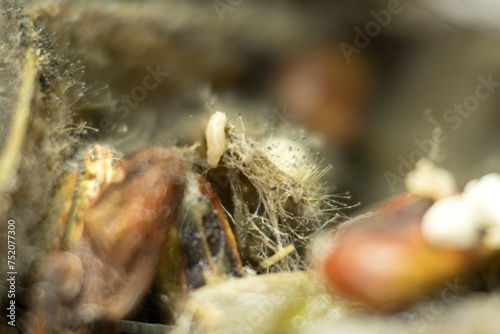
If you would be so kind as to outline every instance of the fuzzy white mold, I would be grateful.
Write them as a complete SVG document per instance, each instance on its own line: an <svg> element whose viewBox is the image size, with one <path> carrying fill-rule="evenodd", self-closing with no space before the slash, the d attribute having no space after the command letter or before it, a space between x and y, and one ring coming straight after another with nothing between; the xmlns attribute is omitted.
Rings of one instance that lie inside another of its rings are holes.
<svg viewBox="0 0 500 334"><path fill-rule="evenodd" d="M268 154L267 156L272 163L285 173L297 180L301 180L305 178L310 171L311 167L309 156L305 153L306 151L304 147L295 141L284 137L275 137L269 139L266 143Z"/></svg>
<svg viewBox="0 0 500 334"><path fill-rule="evenodd" d="M499 203L500 195L500 175L496 174L489 174L477 180L470 181L466 186L463 194L467 201L473 203L478 209L478 213L481 217L481 227L485 228L496 225L500 225L500 207Z"/></svg>
<svg viewBox="0 0 500 334"><path fill-rule="evenodd" d="M467 203L461 195L455 195L437 201L426 213L423 217L422 222L422 233L427 242L438 247L456 249L470 249L477 245L480 239L480 231L477 227L477 211L476 207Z"/></svg>
<svg viewBox="0 0 500 334"><path fill-rule="evenodd" d="M431 161L427 159L422 159L417 162L414 170L408 174L405 180L405 184L408 191L414 194L430 198L436 200L456 194L458 190L455 179L451 173L441 168L439 168Z"/></svg>
<svg viewBox="0 0 500 334"><path fill-rule="evenodd" d="M500 196L500 174L490 174L478 180L469 181L462 194L447 197L437 201L425 214L422 221L422 232L424 237L429 243L441 247L459 249L466 249L476 247L481 240L487 249L500 249L500 209L497 203Z"/></svg>
<svg viewBox="0 0 500 334"><path fill-rule="evenodd" d="M227 124L227 118L225 113L218 111L212 115L208 122L205 134L207 143L207 161L210 167L216 167L220 159L224 153L226 149L227 143L225 131L225 128Z"/></svg>

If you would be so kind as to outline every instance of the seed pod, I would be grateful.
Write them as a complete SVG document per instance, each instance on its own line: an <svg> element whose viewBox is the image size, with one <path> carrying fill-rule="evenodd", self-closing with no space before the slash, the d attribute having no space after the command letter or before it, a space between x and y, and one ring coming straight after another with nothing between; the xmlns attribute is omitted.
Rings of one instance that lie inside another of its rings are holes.
<svg viewBox="0 0 500 334"><path fill-rule="evenodd" d="M176 219L185 184L185 169L179 158L169 151L161 148L149 148L141 151L122 163L120 168L108 164L110 155L95 155L93 159L85 159L84 174L79 176L82 181L70 198L69 212L62 215L69 217L68 223L73 226L64 233L65 243L51 254L41 269L41 280L39 284L43 291L41 307L47 311L46 315L55 326L74 326L81 327L100 319L123 319L138 305L152 284L169 227ZM121 169L123 174L119 179L112 176ZM92 183L103 187L94 192L99 187L88 187ZM101 153L106 150L98 149Z"/></svg>
<svg viewBox="0 0 500 334"><path fill-rule="evenodd" d="M173 317L177 311L177 301L189 291L205 285L226 279L231 276L241 276L242 266L235 238L223 211L217 195L208 181L196 174L190 173L187 176L187 185L184 195L181 214L176 224L169 231L163 255L159 283L161 292L168 296L168 300L173 302L165 304L166 312Z"/></svg>
<svg viewBox="0 0 500 334"><path fill-rule="evenodd" d="M337 292L345 297L359 301L369 306L390 311L402 308L425 297L444 284L446 280L456 277L471 268L480 257L479 249L467 251L438 249L431 246L422 238L421 227L421 218L433 202L422 197L406 194L393 198L374 208L368 213L355 218L340 231L320 266L327 283Z"/></svg>

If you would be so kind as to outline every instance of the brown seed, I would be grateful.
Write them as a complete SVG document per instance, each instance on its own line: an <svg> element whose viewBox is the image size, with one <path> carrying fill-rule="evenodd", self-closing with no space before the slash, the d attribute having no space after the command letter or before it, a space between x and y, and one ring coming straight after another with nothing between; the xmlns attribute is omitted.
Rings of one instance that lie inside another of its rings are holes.
<svg viewBox="0 0 500 334"><path fill-rule="evenodd" d="M45 305L53 322L63 326L84 326L99 319L122 319L133 311L151 286L159 263L159 257L165 241L167 230L177 218L178 208L184 193L186 170L180 158L173 153L163 148L146 148L122 163L123 176L114 181L106 164L101 165L92 159L92 169L87 163L85 171L92 170L92 177L85 181L103 179L107 185L98 193L92 193L96 198L88 205L72 205L71 210L80 212L61 215L70 218L67 222L81 227L76 238L73 232L65 234L64 252L57 250L51 255L51 259L42 270L46 273L43 284L46 288ZM76 193L76 203L84 196L90 196L87 191ZM90 191L96 188L82 188Z"/></svg>
<svg viewBox="0 0 500 334"><path fill-rule="evenodd" d="M472 252L436 249L426 243L422 236L420 226L422 216L432 203L429 199L406 194L388 200L340 231L338 236L321 265L326 281L337 292L345 297L359 301L367 305L378 309L391 310L399 309L423 298L444 284L446 280L461 274L471 267L479 257L479 250Z"/></svg>
<svg viewBox="0 0 500 334"><path fill-rule="evenodd" d="M63 302L67 302L73 300L79 293L83 283L84 272L81 259L72 253L64 252L55 252L47 257L47 263L51 263L46 266L46 271L44 274L44 280L52 284L52 288L59 299Z"/></svg>
<svg viewBox="0 0 500 334"><path fill-rule="evenodd" d="M165 312L170 318L174 318L179 306L179 300L192 290L202 286L221 281L233 276L242 276L242 265L235 238L223 210L218 197L211 185L205 178L193 173L187 173L187 185L182 205L181 218L172 226L167 235L168 240L162 253L159 279L160 291L169 297L164 306Z"/></svg>

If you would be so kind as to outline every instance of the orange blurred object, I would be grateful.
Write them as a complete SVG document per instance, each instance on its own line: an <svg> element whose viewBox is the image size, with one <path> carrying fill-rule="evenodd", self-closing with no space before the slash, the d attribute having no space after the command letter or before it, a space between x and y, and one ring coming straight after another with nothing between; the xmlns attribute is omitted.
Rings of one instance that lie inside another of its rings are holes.
<svg viewBox="0 0 500 334"><path fill-rule="evenodd" d="M426 297L445 284L446 280L455 278L473 267L481 257L479 249L468 252L433 248L423 239L420 228L422 216L432 203L430 200L409 194L405 194L393 198L376 207L368 213L360 216L340 231L329 253L321 265L321 269L329 285L338 293L347 298L356 300L374 308L389 311L398 310Z"/></svg>
<svg viewBox="0 0 500 334"><path fill-rule="evenodd" d="M309 130L319 133L325 137L329 143L333 143L341 149L351 147L362 139L366 121L366 106L373 79L373 71L368 61L361 55L354 57L352 63L347 61L336 45L323 45L318 47L312 48L291 60L278 75L273 88L279 104L286 107L288 113L292 113L298 121L306 126Z"/></svg>

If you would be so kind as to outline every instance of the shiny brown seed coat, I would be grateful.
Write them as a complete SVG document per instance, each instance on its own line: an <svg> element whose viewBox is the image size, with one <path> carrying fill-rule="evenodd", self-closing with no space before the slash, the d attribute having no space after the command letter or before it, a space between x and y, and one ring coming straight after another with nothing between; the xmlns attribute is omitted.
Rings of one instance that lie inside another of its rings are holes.
<svg viewBox="0 0 500 334"><path fill-rule="evenodd" d="M479 257L479 250L469 252L437 249L426 243L422 236L420 226L422 216L432 203L429 199L405 194L393 198L376 207L368 213L359 217L340 231L321 267L327 282L334 290L345 297L359 301L371 307L391 311L399 309L428 296L437 288L444 285L445 281L453 278L470 268Z"/></svg>
<svg viewBox="0 0 500 334"><path fill-rule="evenodd" d="M41 283L45 292L45 308L52 321L61 325L81 326L99 319L121 319L132 312L150 287L155 276L161 251L164 246L166 232L176 219L185 184L185 168L179 157L166 149L158 148L147 148L123 162L124 179L108 185L92 206L78 215L82 221L83 231L78 235L72 237L64 252L56 249L42 268L43 279Z"/></svg>

